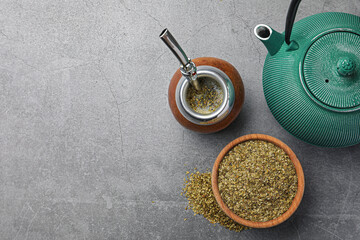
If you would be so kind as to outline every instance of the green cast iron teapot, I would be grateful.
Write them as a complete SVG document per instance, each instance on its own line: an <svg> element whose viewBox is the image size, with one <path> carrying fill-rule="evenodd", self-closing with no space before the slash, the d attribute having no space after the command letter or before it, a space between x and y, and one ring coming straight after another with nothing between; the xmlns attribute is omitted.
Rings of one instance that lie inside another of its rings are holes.
<svg viewBox="0 0 360 240"><path fill-rule="evenodd" d="M360 143L360 17L346 13L330 12L313 15L294 23L296 12L301 0L292 0L289 9L286 21L286 30L282 34L263 24L257 25L254 30L255 35L263 42L269 53L266 58L263 71L263 85L265 98L270 109L275 118L288 132L304 141L318 146L335 147L342 147L354 145Z"/></svg>

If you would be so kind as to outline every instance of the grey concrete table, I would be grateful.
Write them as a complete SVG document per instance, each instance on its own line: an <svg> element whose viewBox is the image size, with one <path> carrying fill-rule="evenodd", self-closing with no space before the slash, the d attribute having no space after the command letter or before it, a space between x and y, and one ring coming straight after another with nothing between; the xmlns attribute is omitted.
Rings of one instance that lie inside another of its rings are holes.
<svg viewBox="0 0 360 240"><path fill-rule="evenodd" d="M178 1L76 0L66 1L30 0L26 1L2 0L0 4L0 228L0 239L244 239L360 239L360 146L338 149L326 149L313 146L297 140L280 127L270 113L263 96L261 78L266 49L251 33L257 23L266 23L280 31L284 31L284 22L289 0L219 1ZM302 163L306 178L306 190L301 206L293 217L278 227L262 230L251 230L235 233L211 224L201 217L184 210L187 201L180 194L186 171L196 167L202 172L211 167L218 153L232 139L250 133L265 133L281 139L293 149ZM157 36L164 27L168 27L191 57L212 56L227 60L238 69L243 78L246 91L246 99L242 112L233 124L219 134L201 135L184 129L174 120L167 103L167 89L171 76L178 67L178 62ZM322 0L316 1L304 0L299 9L297 20L319 12L340 11L360 15L359 0Z"/></svg>

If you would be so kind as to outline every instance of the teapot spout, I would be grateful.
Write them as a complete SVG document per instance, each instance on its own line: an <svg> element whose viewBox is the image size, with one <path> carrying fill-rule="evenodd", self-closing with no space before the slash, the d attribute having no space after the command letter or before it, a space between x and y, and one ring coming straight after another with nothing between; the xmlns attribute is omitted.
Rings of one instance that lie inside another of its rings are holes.
<svg viewBox="0 0 360 240"><path fill-rule="evenodd" d="M284 42L285 36L282 34L274 30L270 27L261 23L254 28L254 33L258 39L262 41L271 56L275 55L279 50L283 44Z"/></svg>

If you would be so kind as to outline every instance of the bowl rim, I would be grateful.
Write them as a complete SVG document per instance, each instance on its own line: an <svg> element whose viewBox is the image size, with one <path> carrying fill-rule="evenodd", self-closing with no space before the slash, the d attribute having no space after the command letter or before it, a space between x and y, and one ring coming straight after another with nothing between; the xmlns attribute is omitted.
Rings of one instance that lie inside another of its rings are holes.
<svg viewBox="0 0 360 240"><path fill-rule="evenodd" d="M295 212L299 205L302 199L304 193L305 183L303 170L301 165L298 159L293 151L284 143L278 139L268 135L262 134L249 134L240 137L234 140L224 147L220 153L215 161L212 171L211 181L212 185L212 189L216 200L222 210L232 219L238 223L245 226L253 228L267 228L275 226L287 220ZM222 160L229 151L238 144L250 140L261 140L270 142L282 148L289 157L293 164L295 168L298 179L298 183L297 192L288 210L280 216L274 219L268 221L262 222L256 222L244 219L240 217L230 210L227 206L223 201L220 194L218 186L218 172L219 166Z"/></svg>

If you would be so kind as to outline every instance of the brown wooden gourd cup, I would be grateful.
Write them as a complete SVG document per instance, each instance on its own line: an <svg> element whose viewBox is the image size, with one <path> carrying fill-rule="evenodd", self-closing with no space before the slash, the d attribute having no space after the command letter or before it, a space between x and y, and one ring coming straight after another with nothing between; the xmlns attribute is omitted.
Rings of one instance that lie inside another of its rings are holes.
<svg viewBox="0 0 360 240"><path fill-rule="evenodd" d="M176 71L171 80L168 91L168 99L171 110L174 116L179 123L186 128L195 131L202 133L211 133L219 131L227 127L230 123L234 121L240 112L241 109L244 102L244 86L240 75L236 69L229 63L221 59L210 57L202 57L198 58L192 59L196 66L206 65L214 67L219 69L223 71L230 79L233 85L235 93L235 100L234 105L230 113L221 121L212 125L199 125L191 122L184 117L181 113L177 107L175 97L176 92L176 88L180 79L181 79L182 75L179 69Z"/></svg>
<svg viewBox="0 0 360 240"><path fill-rule="evenodd" d="M253 228L267 228L275 226L285 221L295 212L299 205L302 199L304 191L305 184L304 179L304 175L302 167L294 152L285 144L281 141L273 137L267 135L259 134L250 134L238 138L231 142L221 151L216 160L213 167L211 180L212 182L212 188L215 198L219 205L222 210L232 219L238 223L245 226ZM274 219L268 221L262 222L258 222L250 221L240 217L230 210L224 202L220 194L218 186L218 172L219 166L222 160L229 151L234 147L240 143L244 142L249 140L262 140L273 143L283 149L290 158L295 168L298 180L298 185L297 192L295 196L289 209L285 213L278 217Z"/></svg>

